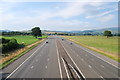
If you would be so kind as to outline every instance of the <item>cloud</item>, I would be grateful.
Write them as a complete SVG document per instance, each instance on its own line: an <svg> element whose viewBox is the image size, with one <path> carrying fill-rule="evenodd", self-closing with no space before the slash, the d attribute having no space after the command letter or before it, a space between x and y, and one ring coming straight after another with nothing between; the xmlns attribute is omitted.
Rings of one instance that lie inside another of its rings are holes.
<svg viewBox="0 0 120 80"><path fill-rule="evenodd" d="M60 17L65 19L69 19L69 18L77 16L82 14L83 12L84 14L84 10L83 6L87 3L73 2L69 2L71 3L67 3L61 7L65 7L63 8L58 7L60 6L54 7L59 10L53 10L55 11L50 10L52 11L48 10L47 12L42 11L45 13L41 14L41 11L33 11L38 13L36 14L40 14L41 18L42 17L44 16L47 20L47 18Z"/></svg>
<svg viewBox="0 0 120 80"><path fill-rule="evenodd" d="M58 16L60 16L64 18L68 18L72 17L77 16L83 13L84 11L83 7L85 3L82 3L78 2L76 3L72 3L68 4L68 6L62 10L61 9L58 13Z"/></svg>
<svg viewBox="0 0 120 80"><path fill-rule="evenodd" d="M17 9L19 7L18 3L14 3L10 2L11 3L6 3L6 6L3 5L3 9L4 7L7 9L3 10L5 9L1 10L3 11L1 15L0 13L0 16L2 16L2 25L0 25L0 26L4 26L4 30L6 28L19 30L20 29L31 29L31 27L35 26L39 26L43 29L59 30L78 29L83 29L90 26L94 26L90 24L90 21L93 19L90 18L99 18L96 20L106 22L113 19L114 17L114 15L110 15L110 13L117 11L116 10L112 10L101 12L97 11L102 9L99 8L103 7L107 6L106 5L102 3L98 3L78 2L71 2L65 3L61 5L61 2L60 4L56 6L57 5L52 5L52 8L47 5L47 7L43 7L42 6L42 10L40 5L40 8L32 8L32 10L31 10L27 8L31 8L26 6L24 9L24 11L20 9L20 10L15 11L10 10L15 7ZM91 19L91 20L89 21L85 21L86 18L87 18ZM88 16L85 18L83 17L87 15ZM14 27L12 26L17 26L19 27ZM20 28L23 27L25 28ZM28 3L27 5L29 5ZM12 5L13 4L15 5ZM11 6L8 6L9 5ZM60 5L62 6L59 6ZM87 6L89 7L86 7Z"/></svg>
<svg viewBox="0 0 120 80"><path fill-rule="evenodd" d="M0 1L9 2L118 2L120 0L2 0Z"/></svg>
<svg viewBox="0 0 120 80"><path fill-rule="evenodd" d="M118 10L119 9L115 9L113 10L105 11L105 12L97 14L97 15L86 16L87 19L92 18L101 17L105 15L109 14Z"/></svg>
<svg viewBox="0 0 120 80"><path fill-rule="evenodd" d="M106 15L108 16L103 16L97 19L98 21L105 22L112 20L115 16L116 15Z"/></svg>

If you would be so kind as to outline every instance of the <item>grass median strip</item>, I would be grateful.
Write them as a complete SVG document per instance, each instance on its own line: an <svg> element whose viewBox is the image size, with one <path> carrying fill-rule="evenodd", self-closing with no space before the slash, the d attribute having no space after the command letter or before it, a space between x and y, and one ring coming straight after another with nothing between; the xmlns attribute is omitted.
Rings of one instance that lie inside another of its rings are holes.
<svg viewBox="0 0 120 80"><path fill-rule="evenodd" d="M22 50L24 51L19 52L18 50L19 54L17 54L11 58L11 54L9 57L8 55L8 59L10 56L10 59L9 59L5 61L0 64L0 69L2 69L7 66L11 63L16 60L20 57L24 55L24 54L28 52L35 47L45 40L45 39L38 41L37 42L32 44L25 47L26 48ZM2 58L1 61L4 61L2 59L4 58ZM14 54L13 53L13 55L14 55Z"/></svg>

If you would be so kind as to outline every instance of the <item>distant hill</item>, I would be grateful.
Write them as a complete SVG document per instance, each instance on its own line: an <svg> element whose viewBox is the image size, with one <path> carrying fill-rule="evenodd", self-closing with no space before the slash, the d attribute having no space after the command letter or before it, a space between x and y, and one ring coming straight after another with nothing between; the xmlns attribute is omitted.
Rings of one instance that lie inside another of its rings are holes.
<svg viewBox="0 0 120 80"><path fill-rule="evenodd" d="M67 33L72 33L83 34L87 33L98 34L102 34L105 30L109 30L112 31L113 34L117 34L118 32L118 27L112 27L114 28L109 28L97 29L88 30L80 31L70 31Z"/></svg>
<svg viewBox="0 0 120 80"><path fill-rule="evenodd" d="M42 33L49 34L53 34L57 32L58 33L69 33L82 34L86 34L90 33L91 34L104 34L102 33L106 30L108 30L112 31L113 34L118 34L118 27L113 27L111 28L96 29L89 30L79 31L81 30L77 31L54 31L46 30L42 30ZM32 31L30 30L24 30L22 31L18 31L21 32L25 32L30 33ZM0 30L0 32L11 32L11 30Z"/></svg>
<svg viewBox="0 0 120 80"><path fill-rule="evenodd" d="M13 32L10 30L0 30L0 32Z"/></svg>
<svg viewBox="0 0 120 80"><path fill-rule="evenodd" d="M109 30L113 32L111 33L118 33L118 27L114 27L112 28L107 28L96 30L94 31L98 32L102 32L102 34L105 30Z"/></svg>

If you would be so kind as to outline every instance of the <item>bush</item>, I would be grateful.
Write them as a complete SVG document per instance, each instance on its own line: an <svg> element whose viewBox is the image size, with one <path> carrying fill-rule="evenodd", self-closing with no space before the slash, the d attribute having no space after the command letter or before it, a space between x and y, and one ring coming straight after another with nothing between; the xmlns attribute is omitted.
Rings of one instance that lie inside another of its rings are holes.
<svg viewBox="0 0 120 80"><path fill-rule="evenodd" d="M18 44L16 39L11 39L7 44L8 47L9 45L9 49L13 49L18 47Z"/></svg>
<svg viewBox="0 0 120 80"><path fill-rule="evenodd" d="M0 40L1 40L0 43L2 42L2 44L3 44L7 43L11 40L3 38L1 39Z"/></svg>
<svg viewBox="0 0 120 80"><path fill-rule="evenodd" d="M4 53L14 49L18 48L19 44L18 44L16 39L10 39L9 42L8 41L5 45L4 43L2 47L2 52Z"/></svg>
<svg viewBox="0 0 120 80"><path fill-rule="evenodd" d="M3 53L9 51L9 45L8 47L5 43L2 47L2 51Z"/></svg>

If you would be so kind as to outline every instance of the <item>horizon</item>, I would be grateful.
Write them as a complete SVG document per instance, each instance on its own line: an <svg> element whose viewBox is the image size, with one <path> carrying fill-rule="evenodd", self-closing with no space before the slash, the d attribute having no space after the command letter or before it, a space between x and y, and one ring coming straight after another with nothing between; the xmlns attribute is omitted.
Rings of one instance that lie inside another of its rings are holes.
<svg viewBox="0 0 120 80"><path fill-rule="evenodd" d="M65 32L78 31L82 31L93 30L97 30L108 29L109 31L109 28L111 29L112 28L117 28L118 30L118 27L111 27L107 28L96 29L92 29L80 30L41 30L44 31L62 31L60 32L64 31L62 32L66 31ZM3 31L32 31L30 30L11 30L5 29L7 30L0 30Z"/></svg>
<svg viewBox="0 0 120 80"><path fill-rule="evenodd" d="M11 30L15 31L24 30L30 30L34 27L37 26L41 28L41 30L61 31L70 31L77 30L81 31L84 30L99 29L115 27L118 27L118 2L80 2L2 2L1 5L1 12L2 14L0 16L2 17L1 30ZM4 5L2 4L4 3Z"/></svg>

